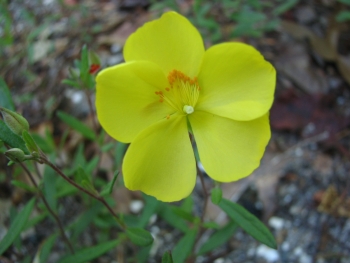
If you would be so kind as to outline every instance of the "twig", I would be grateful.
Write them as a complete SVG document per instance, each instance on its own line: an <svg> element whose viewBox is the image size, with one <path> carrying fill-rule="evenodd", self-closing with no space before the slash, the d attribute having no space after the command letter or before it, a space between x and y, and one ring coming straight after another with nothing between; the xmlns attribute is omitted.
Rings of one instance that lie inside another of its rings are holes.
<svg viewBox="0 0 350 263"><path fill-rule="evenodd" d="M91 197L101 202L109 211L115 218L115 219L117 222L121 227L124 231L126 229L126 225L121 221L117 215L109 205L104 198L89 191L79 185L72 180L67 176L56 166L48 160L45 158L41 157L40 160L41 161L49 166L62 177L62 178L75 187L79 190L85 193Z"/></svg>
<svg viewBox="0 0 350 263"><path fill-rule="evenodd" d="M41 190L35 181L33 176L27 167L21 162L19 162L19 163L24 170L25 170L33 184L37 189L40 197L43 200L44 204L49 212L54 218L60 230L61 235L64 241L68 247L71 253L73 254L75 253L73 248L66 235L65 234L62 223L56 213L52 210L47 201L45 197L42 193Z"/></svg>

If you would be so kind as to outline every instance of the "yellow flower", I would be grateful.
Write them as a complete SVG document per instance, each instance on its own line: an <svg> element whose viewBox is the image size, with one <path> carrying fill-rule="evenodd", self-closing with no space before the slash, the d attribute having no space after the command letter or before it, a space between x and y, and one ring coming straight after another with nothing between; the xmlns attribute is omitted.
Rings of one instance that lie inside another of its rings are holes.
<svg viewBox="0 0 350 263"><path fill-rule="evenodd" d="M247 176L258 167L266 146L270 138L270 130L268 113L273 101L276 74L272 65L265 60L259 52L249 45L238 43L226 43L215 45L205 51L201 36L194 26L184 17L174 12L168 12L158 19L147 23L129 37L124 48L125 63L105 69L97 75L96 107L99 120L104 129L116 140L131 144L124 158L123 169L125 185L129 190L140 190L161 200L169 202L179 200L188 196L194 188L196 179L196 168L195 159L188 131L192 130L202 164L210 177L218 182L231 182Z"/></svg>

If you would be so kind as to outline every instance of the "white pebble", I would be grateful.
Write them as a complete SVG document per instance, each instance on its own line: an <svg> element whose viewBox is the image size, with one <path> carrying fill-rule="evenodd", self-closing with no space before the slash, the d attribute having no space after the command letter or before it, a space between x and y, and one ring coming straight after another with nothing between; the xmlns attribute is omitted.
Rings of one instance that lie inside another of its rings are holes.
<svg viewBox="0 0 350 263"><path fill-rule="evenodd" d="M264 258L266 261L271 262L277 262L279 259L279 254L277 250L270 248L264 245L260 245L257 249L257 256Z"/></svg>
<svg viewBox="0 0 350 263"><path fill-rule="evenodd" d="M130 208L131 212L136 213L140 212L144 206L143 202L139 200L135 200L130 203Z"/></svg>

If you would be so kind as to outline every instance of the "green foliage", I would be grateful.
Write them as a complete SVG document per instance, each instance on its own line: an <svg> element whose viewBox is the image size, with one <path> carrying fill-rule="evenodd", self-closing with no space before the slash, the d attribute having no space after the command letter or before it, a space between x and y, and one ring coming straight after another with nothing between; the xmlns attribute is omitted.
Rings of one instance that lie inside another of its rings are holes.
<svg viewBox="0 0 350 263"><path fill-rule="evenodd" d="M0 120L0 140L7 144L8 145L13 148L18 148L22 150L23 152L28 154L29 153L22 138L16 134L12 132L2 120Z"/></svg>
<svg viewBox="0 0 350 263"><path fill-rule="evenodd" d="M153 238L149 232L141 228L133 227L129 227L128 229L127 227L126 233L127 237L136 245L141 246L147 246L153 243Z"/></svg>
<svg viewBox="0 0 350 263"><path fill-rule="evenodd" d="M215 187L211 192L211 199L212 203L218 205L222 199L222 191L220 187Z"/></svg>
<svg viewBox="0 0 350 263"><path fill-rule="evenodd" d="M34 153L39 153L40 151L40 150L36 143L30 134L25 130L22 133L22 137L25 143L26 147L31 154Z"/></svg>
<svg viewBox="0 0 350 263"><path fill-rule="evenodd" d="M13 35L12 34L12 30L13 20L10 12L8 6L8 2L6 1L0 1L0 17L2 18L0 21L0 27L2 28L3 32L0 38L0 53L2 50L1 46L2 47L8 46L12 44L14 39Z"/></svg>
<svg viewBox="0 0 350 263"><path fill-rule="evenodd" d="M102 196L110 195L112 193L113 187L118 177L119 173L119 171L116 171L114 174L112 181L111 181L106 185L105 186L101 191L100 194Z"/></svg>
<svg viewBox="0 0 350 263"><path fill-rule="evenodd" d="M73 263L71 262L78 263L84 263L84 262L92 260L104 254L115 247L122 241L119 239L111 241L110 241L94 246L88 247L90 248L85 248L76 252L72 255L67 256L58 261L57 263Z"/></svg>
<svg viewBox="0 0 350 263"><path fill-rule="evenodd" d="M11 224L10 228L9 228L7 233L4 238L0 241L0 255L4 253L8 247L12 244L19 235L24 228L27 221L34 207L35 201L33 197L26 205L17 215Z"/></svg>
<svg viewBox="0 0 350 263"><path fill-rule="evenodd" d="M173 262L176 263L181 263L185 262L185 261L190 254L194 245L197 234L197 229L191 229L186 233L176 245L173 250L172 252Z"/></svg>
<svg viewBox="0 0 350 263"><path fill-rule="evenodd" d="M268 246L275 249L277 248L277 245L275 239L271 233L263 223L257 218L241 206L226 199L221 199L223 200L219 203L219 207L235 222L244 230L255 239Z"/></svg>
<svg viewBox="0 0 350 263"><path fill-rule="evenodd" d="M39 255L39 261L40 263L44 263L47 262L48 259L53 246L55 243L58 235L56 234L53 235L49 237L50 238L45 239L44 243L42 244L37 254Z"/></svg>
<svg viewBox="0 0 350 263"><path fill-rule="evenodd" d="M61 111L58 111L57 114L58 117L69 126L73 129L77 131L82 134L82 135L88 139L93 140L97 137L96 136L93 130L80 121L74 117L68 114Z"/></svg>
<svg viewBox="0 0 350 263"><path fill-rule="evenodd" d="M350 19L350 11L344 11L346 10L342 11L338 14L337 13L336 19L338 22L342 22L349 21Z"/></svg>
<svg viewBox="0 0 350 263"><path fill-rule="evenodd" d="M170 251L168 251L164 253L162 259L162 263L173 263L172 255Z"/></svg>
<svg viewBox="0 0 350 263"><path fill-rule="evenodd" d="M217 231L212 235L210 237L200 248L198 252L198 255L202 255L212 251L213 250L223 245L227 242L228 242L235 232L237 228L237 224L234 222L229 222L226 226L221 229Z"/></svg>
<svg viewBox="0 0 350 263"><path fill-rule="evenodd" d="M21 181L16 180L12 180L11 183L13 185L26 191L30 193L35 193L38 191L33 187L32 187L25 183Z"/></svg>
<svg viewBox="0 0 350 263"><path fill-rule="evenodd" d="M285 0L267 1L251 0L247 1L237 0L221 0L217 1L201 0L195 0L192 6L191 12L185 14L199 30L205 39L207 39L214 43L224 40L230 40L230 38L235 38L248 36L251 37L259 37L266 32L276 29L279 25L279 17L297 4L300 0ZM161 13L165 10L170 9L177 11L181 9L174 0L158 1L152 0L151 10L155 10ZM222 30L223 26L230 30Z"/></svg>
<svg viewBox="0 0 350 263"><path fill-rule="evenodd" d="M6 108L12 111L16 110L15 109L13 101L11 96L10 91L7 85L4 80L0 77L0 107Z"/></svg>

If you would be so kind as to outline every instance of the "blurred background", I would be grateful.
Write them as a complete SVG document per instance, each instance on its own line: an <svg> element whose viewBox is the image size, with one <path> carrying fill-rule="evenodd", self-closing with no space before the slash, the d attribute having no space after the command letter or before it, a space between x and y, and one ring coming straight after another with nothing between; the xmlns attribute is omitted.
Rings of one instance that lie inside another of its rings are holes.
<svg viewBox="0 0 350 263"><path fill-rule="evenodd" d="M57 112L66 112L93 128L94 117L90 110L94 100L94 89L84 90L77 88L69 80L74 72L75 61L80 58L83 44L100 56L102 68L123 62L122 51L126 38L144 23L158 17L165 11L174 10L186 16L200 31L207 47L219 42L238 41L254 45L277 69L277 84L274 103L270 113L272 136L261 165L251 176L238 182L221 185L224 196L241 204L263 221L276 237L280 249L274 250L258 243L239 229L222 247L198 258L196 262L234 263L239 262L298 262L303 263L350 262L350 136L350 0L344 0L230 0L209 1L205 0L164 0L84 1L72 0L0 0L0 104L4 106L7 99L4 93L5 86L9 88L16 111L22 114L29 122L38 144L58 164L68 169L78 162L91 163L96 155L100 156L98 169L93 170L97 181L106 182L112 180L114 168L119 168L126 146L106 137L102 154L95 143L69 127ZM143 256L130 259L127 251L118 249L90 262L159 262L164 251L171 249L179 240L181 228L155 209L146 220L146 226L156 238L155 245ZM30 183L19 166L8 167L3 153L0 157L0 239L4 236L17 208L22 206L32 197L29 190L14 185L13 180ZM21 235L16 244L0 256L0 262L41 262L33 260L38 250L53 232L54 222L37 207L36 214L37 223L33 224ZM56 194L53 202L60 217L66 226L84 219L84 213L91 205L82 195L58 184L50 173L44 183ZM101 214L91 212L90 220L83 229L76 232L74 239L82 247L91 246L109 238L113 224ZM140 217L148 200L138 193L128 191L121 187L112 194L119 212L130 214L130 221ZM64 245L58 237L52 244L45 262L57 262L64 250ZM206 218L220 224L225 223L225 217L213 204L208 204ZM191 198L195 213L199 214L204 198L198 184ZM214 185L207 176L205 181L209 190ZM49 172L39 167L44 174Z"/></svg>

